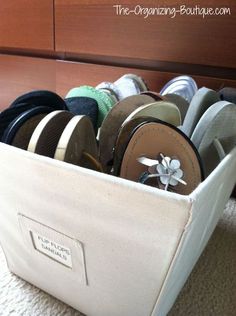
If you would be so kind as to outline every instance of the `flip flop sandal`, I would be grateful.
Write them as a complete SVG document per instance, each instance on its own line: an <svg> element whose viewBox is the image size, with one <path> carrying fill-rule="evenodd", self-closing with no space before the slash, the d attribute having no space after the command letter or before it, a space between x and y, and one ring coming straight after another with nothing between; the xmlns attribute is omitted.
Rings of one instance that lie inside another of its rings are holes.
<svg viewBox="0 0 236 316"><path fill-rule="evenodd" d="M106 88L101 88L100 90L104 92L111 98L112 98L112 99L114 103L115 104L119 101L117 96L115 92L113 90Z"/></svg>
<svg viewBox="0 0 236 316"><path fill-rule="evenodd" d="M65 101L68 108L71 113L75 115L84 115L88 116L91 120L93 124L96 133L97 131L98 109L98 104L96 100L92 98L86 97L72 97L70 98L66 98Z"/></svg>
<svg viewBox="0 0 236 316"><path fill-rule="evenodd" d="M205 175L208 176L216 167L225 156L227 154L235 147L236 143L236 105L232 103L225 101L219 101L210 107L204 114L201 118L195 129L191 138L192 141L198 150L202 160L204 168Z"/></svg>
<svg viewBox="0 0 236 316"><path fill-rule="evenodd" d="M115 95L117 96L118 100L119 101L120 101L129 96L135 95L139 94L139 88L137 87L137 83L132 80L132 79L125 78L123 79L114 83L108 82L102 82L95 88L101 90L108 89L112 90Z"/></svg>
<svg viewBox="0 0 236 316"><path fill-rule="evenodd" d="M120 101L129 96L140 94L143 91L149 90L146 84L142 78L136 75L132 74L125 74L120 78L113 83L109 82L103 82L99 84L96 88L99 89L109 89L113 91L117 97L119 101Z"/></svg>
<svg viewBox="0 0 236 316"><path fill-rule="evenodd" d="M143 124L135 131L130 140L124 154L121 165L120 172L120 177L130 180L147 184L166 190L185 195L190 194L199 184L203 179L203 174L199 155L196 149L192 143L180 130L165 122L160 121Z"/></svg>
<svg viewBox="0 0 236 316"><path fill-rule="evenodd" d="M181 121L183 122L185 118L187 111L189 107L189 103L181 96L176 94L166 94L164 97L165 100L175 104L178 108L180 112L181 116Z"/></svg>
<svg viewBox="0 0 236 316"><path fill-rule="evenodd" d="M110 82L103 82L99 84L95 87L95 88L99 90L109 90L111 93L112 94L117 98L115 99L119 101L119 92L117 88L114 83Z"/></svg>
<svg viewBox="0 0 236 316"><path fill-rule="evenodd" d="M176 94L182 96L189 104L197 91L198 89L197 85L193 78L188 76L178 76L167 82L165 86L161 89L160 93L161 95L172 94Z"/></svg>
<svg viewBox="0 0 236 316"><path fill-rule="evenodd" d="M138 82L134 79L133 78L126 75L124 76L123 76L114 82L114 83L117 88L116 92L117 90L119 100L122 100L130 96L137 95L144 90L140 90L140 87L139 82ZM145 90L147 90L147 89L145 86Z"/></svg>
<svg viewBox="0 0 236 316"><path fill-rule="evenodd" d="M162 101L166 100L164 96L163 96L159 93L152 91L146 91L139 93L142 95L147 95L151 97L156 101Z"/></svg>
<svg viewBox="0 0 236 316"><path fill-rule="evenodd" d="M157 101L162 101L160 100L167 101L168 101L175 104L179 109L181 114L181 121L183 122L184 119L189 106L189 104L184 98L179 95L175 94L170 94L162 95L159 93L151 91L145 91L140 94L142 95L148 95L152 97Z"/></svg>
<svg viewBox="0 0 236 316"><path fill-rule="evenodd" d="M220 99L223 100L234 103L236 104L236 88L225 87L223 88L219 91Z"/></svg>
<svg viewBox="0 0 236 316"><path fill-rule="evenodd" d="M96 139L94 131L92 125L91 120L86 116L74 116L69 122L65 128L59 140L55 153L54 158L59 160L79 166L91 169L97 171L102 171L102 167L98 161L98 151Z"/></svg>
<svg viewBox="0 0 236 316"><path fill-rule="evenodd" d="M141 106L133 111L125 120L122 125L124 125L129 121L135 118L147 116L159 119L175 126L179 126L181 123L181 117L180 112L178 108L175 104L165 101L156 101L156 102L148 104Z"/></svg>
<svg viewBox="0 0 236 316"><path fill-rule="evenodd" d="M131 113L137 108L145 104L153 103L155 101L152 97L144 95L138 95L134 96L130 96L119 102L111 109L103 123L100 130L99 142L100 152L100 161L102 165L105 172L109 172L110 165L113 155L113 150L118 133L120 127L124 121L129 115Z"/></svg>
<svg viewBox="0 0 236 316"><path fill-rule="evenodd" d="M9 124L4 133L2 137L2 142L23 149L27 150L28 143L32 134L34 129L43 117L52 111L52 108L49 107L39 106L35 108L33 108L22 113L14 120Z"/></svg>
<svg viewBox="0 0 236 316"><path fill-rule="evenodd" d="M201 117L208 108L212 105L220 100L218 93L215 91L204 87L200 89L199 89L195 95L194 96L190 104L184 120L183 125L180 129L190 138L197 124Z"/></svg>
<svg viewBox="0 0 236 316"><path fill-rule="evenodd" d="M19 104L16 108L8 108L2 112L0 114L0 139L2 142L2 138L5 131L11 122L13 121L20 115L24 112L36 107L30 104L25 103L21 103L23 104Z"/></svg>
<svg viewBox="0 0 236 316"><path fill-rule="evenodd" d="M131 134L133 129L137 123L139 124L143 122L144 118L149 121L155 121L156 118L157 121L161 120L176 126L179 126L181 122L180 113L177 107L173 104L168 102L162 101L158 101L153 103L141 106L132 112L126 119L122 124L120 130L118 134L117 140L114 149L117 153L116 147L122 149L125 143L124 139ZM117 165L116 160L113 165ZM123 154L119 154L118 156L123 156ZM112 167L116 170L116 167Z"/></svg>
<svg viewBox="0 0 236 316"><path fill-rule="evenodd" d="M93 87L89 86L83 86L75 88L74 88L70 90L66 96L66 98L77 97L89 97L94 99L97 101L99 110L98 117L97 127L98 129L101 125L104 119L110 110L115 104L114 100L110 97L104 92Z"/></svg>
<svg viewBox="0 0 236 316"><path fill-rule="evenodd" d="M156 122L158 123L161 120L151 117L146 116L148 117L138 117L125 122L124 122L120 128L116 141L114 148L113 155L113 164L111 172L112 175L119 176L120 172L120 169L122 161L125 151L132 136L137 129L141 126L147 123Z"/></svg>
<svg viewBox="0 0 236 316"><path fill-rule="evenodd" d="M236 103L236 88L226 87L223 88L219 91L220 99L223 100L234 103L235 105ZM233 197L236 197L236 185L235 187L232 194Z"/></svg>
<svg viewBox="0 0 236 316"><path fill-rule="evenodd" d="M67 107L64 100L58 95L56 93L46 90L35 90L22 95L17 98L10 106L12 109L12 107L16 107L20 104L22 103L26 103L31 104L35 106L43 106L52 107L54 111L55 110L67 110Z"/></svg>
<svg viewBox="0 0 236 316"><path fill-rule="evenodd" d="M140 93L144 91L148 91L149 90L148 86L143 78L137 75L133 74L127 74L123 75L120 79L125 78L131 79L135 81L136 83L137 88L138 86L139 92Z"/></svg>
<svg viewBox="0 0 236 316"><path fill-rule="evenodd" d="M67 124L74 115L67 111L53 111L53 112L44 117L37 126L32 135L28 145L28 151L48 157L53 158L61 135Z"/></svg>

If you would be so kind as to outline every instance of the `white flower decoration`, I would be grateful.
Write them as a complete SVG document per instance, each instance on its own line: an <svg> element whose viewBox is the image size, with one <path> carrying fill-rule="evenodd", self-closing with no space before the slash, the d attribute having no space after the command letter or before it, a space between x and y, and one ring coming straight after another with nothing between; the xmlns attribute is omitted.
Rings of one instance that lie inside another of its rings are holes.
<svg viewBox="0 0 236 316"><path fill-rule="evenodd" d="M168 190L169 186L169 185L174 186L178 185L180 183L187 185L186 181L181 180L184 174L181 168L180 169L181 164L179 160L175 158L171 158L160 153L161 161L160 163L159 160L150 159L145 157L141 157L137 159L139 162L147 166L148 166L148 172L144 172L141 176L140 178L140 182L145 183L147 179L156 177L160 179L160 181L164 186L165 184L165 190Z"/></svg>

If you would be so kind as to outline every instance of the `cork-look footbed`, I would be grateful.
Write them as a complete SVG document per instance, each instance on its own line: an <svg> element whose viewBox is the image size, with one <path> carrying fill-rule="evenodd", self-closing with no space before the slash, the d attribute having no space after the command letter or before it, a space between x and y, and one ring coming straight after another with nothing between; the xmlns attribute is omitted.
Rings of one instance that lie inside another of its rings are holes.
<svg viewBox="0 0 236 316"><path fill-rule="evenodd" d="M171 191L186 195L192 192L199 184L203 179L203 174L199 156L194 146L191 142L181 131L167 123L159 121L160 122L152 122L143 124L135 131L130 140L125 151L121 165L120 172L120 177L134 181L139 182L142 176L149 168L138 161L140 158L144 158L156 160L160 156L168 157L172 160L178 160L182 174L181 181L177 185L168 187ZM151 185L159 187L157 178L152 179ZM158 160L161 164L161 159Z"/></svg>

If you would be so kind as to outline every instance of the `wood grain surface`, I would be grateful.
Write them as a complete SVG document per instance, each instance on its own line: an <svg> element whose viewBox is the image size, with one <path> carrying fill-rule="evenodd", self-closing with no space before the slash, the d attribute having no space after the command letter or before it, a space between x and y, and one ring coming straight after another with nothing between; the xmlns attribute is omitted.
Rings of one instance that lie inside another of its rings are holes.
<svg viewBox="0 0 236 316"><path fill-rule="evenodd" d="M235 17L236 11L236 0L218 0L200 1L190 0L185 2L178 0L143 1L131 0L124 1L120 0L119 4L133 11L140 4L142 8L167 7L179 9L182 4L189 8L194 8L197 4L200 9L212 7L213 9L226 7L230 9L230 15L211 15L204 18L200 15L176 15L175 19L170 16L150 16L145 19L143 15L119 15L113 5L117 3L112 0L102 0L98 1L92 0L55 0L55 17L56 51L71 52L88 55L112 57L114 61L118 58L131 58L131 65L135 60L152 61L165 61L201 65L208 65L222 67L236 68L235 48L236 44L236 21Z"/></svg>
<svg viewBox="0 0 236 316"><path fill-rule="evenodd" d="M54 50L54 33L53 10L53 0L10 0L8 1L1 1L0 10L0 47L37 49L46 50Z"/></svg>
<svg viewBox="0 0 236 316"><path fill-rule="evenodd" d="M61 61L57 61L56 72L56 88L57 92L63 96L73 87L84 85L90 85L95 86L103 81L110 81L112 82L116 80L121 76L127 73L133 73L138 75L142 77L146 82L151 90L155 91L159 91L167 81L171 80L174 76L182 75L182 73L176 73L146 70L135 68L116 67L81 63L69 62ZM201 76L193 76L197 83L199 87L205 86L213 89L218 90L224 86L229 86L236 87L236 81L232 80L225 79L213 78Z"/></svg>
<svg viewBox="0 0 236 316"><path fill-rule="evenodd" d="M71 88L82 85L90 85L95 86L103 81L115 81L121 76L127 73L133 73L143 77L151 90L159 91L165 83L174 77L183 73L176 73L146 70L135 68L116 67L72 62L61 61L50 59L4 55L0 55L0 83L1 87L0 98L0 110L5 108L18 96L29 91L39 89L43 89L55 91L63 97ZM193 76L199 87L204 86L217 90L224 86L229 86L236 87L236 81L232 80L206 77L200 76Z"/></svg>
<svg viewBox="0 0 236 316"><path fill-rule="evenodd" d="M10 103L14 101L14 99L20 95L29 91L39 89L43 89L55 91L56 81L56 69L55 67L56 63L54 60L50 60L37 58L23 57L3 55L0 55L0 111L9 106Z"/></svg>

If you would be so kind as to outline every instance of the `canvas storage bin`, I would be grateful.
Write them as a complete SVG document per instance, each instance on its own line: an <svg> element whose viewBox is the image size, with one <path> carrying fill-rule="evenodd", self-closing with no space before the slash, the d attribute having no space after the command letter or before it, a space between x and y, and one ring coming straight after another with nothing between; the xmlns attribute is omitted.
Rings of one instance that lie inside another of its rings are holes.
<svg viewBox="0 0 236 316"><path fill-rule="evenodd" d="M236 148L225 158L206 180L199 185L188 197L164 191L148 186L96 172L34 154L0 143L0 241L7 259L9 269L17 275L84 313L93 316L161 316L167 314L204 248L215 227L234 186L236 178Z"/></svg>

